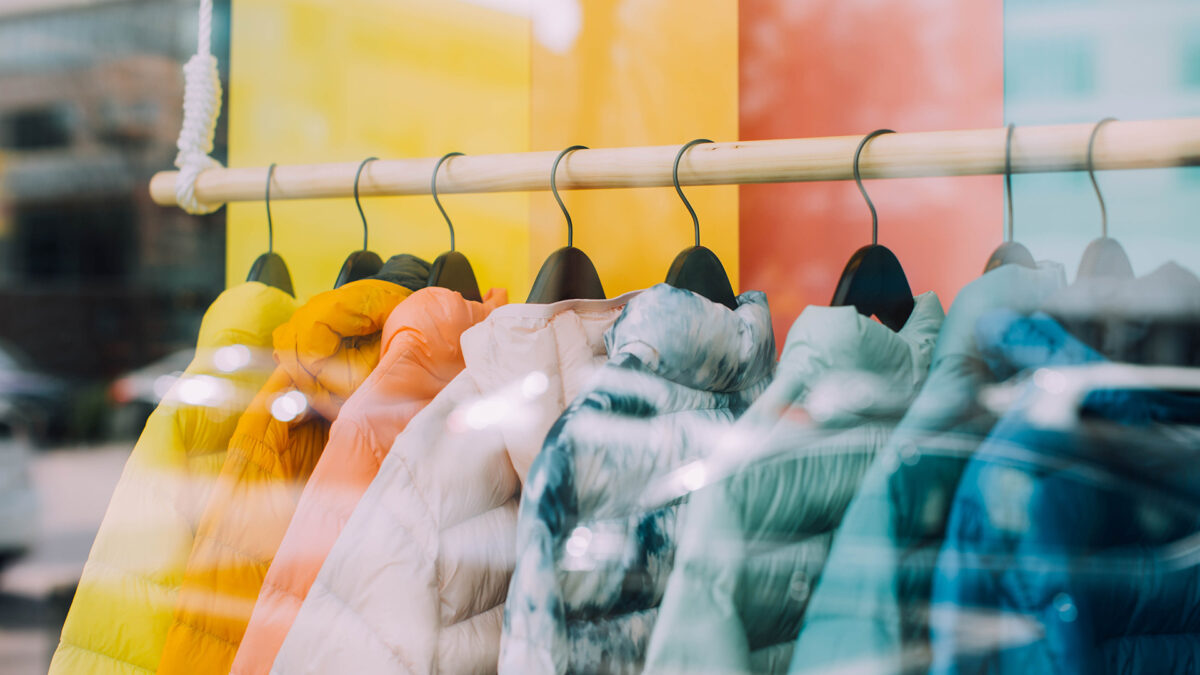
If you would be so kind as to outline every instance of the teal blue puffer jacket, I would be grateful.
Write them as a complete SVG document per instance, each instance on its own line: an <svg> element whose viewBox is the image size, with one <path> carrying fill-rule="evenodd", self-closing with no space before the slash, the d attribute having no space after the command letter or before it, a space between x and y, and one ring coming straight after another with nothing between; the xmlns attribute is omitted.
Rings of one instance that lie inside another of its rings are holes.
<svg viewBox="0 0 1200 675"><path fill-rule="evenodd" d="M890 439L869 468L836 533L824 573L813 596L793 654L790 673L825 673L835 669L885 674L923 672L930 664L928 615L934 564L945 535L952 499L966 462L997 420L978 400L983 388L995 380L975 344L975 327L979 318L993 309L1008 308L1023 314L1031 313L1065 283L1062 266L1045 262L1035 269L1010 264L990 271L961 290L948 313L937 343L928 380Z"/></svg>
<svg viewBox="0 0 1200 675"><path fill-rule="evenodd" d="M500 673L638 672L674 557L677 512L682 499L660 506L641 507L647 487L678 468L708 455L717 437L766 389L775 368L775 348L765 295L756 291L742 294L734 312L690 292L659 284L632 299L605 336L609 360L550 430L527 478L518 516L517 561L505 606L499 669Z"/></svg>
<svg viewBox="0 0 1200 675"><path fill-rule="evenodd" d="M676 560L650 646L645 673L786 673L810 591L821 574L833 534L864 473L925 380L944 313L936 295L930 292L916 298L913 314L898 332L858 313L853 307L807 307L793 325L774 382L733 429L732 461L743 462L731 477L695 494L687 507Z"/></svg>

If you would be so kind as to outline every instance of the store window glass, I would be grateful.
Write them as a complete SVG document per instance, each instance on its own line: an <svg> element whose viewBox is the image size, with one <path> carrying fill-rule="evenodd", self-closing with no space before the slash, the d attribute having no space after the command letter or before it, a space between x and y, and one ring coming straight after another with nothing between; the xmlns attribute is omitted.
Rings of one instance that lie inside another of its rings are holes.
<svg viewBox="0 0 1200 675"><path fill-rule="evenodd" d="M1200 38L1196 38L1200 30L1200 26L1194 26L1181 36L1184 44L1181 56L1181 65L1182 81L1185 87L1192 89L1200 89Z"/></svg>
<svg viewBox="0 0 1200 675"><path fill-rule="evenodd" d="M160 397L131 384L173 373L180 353L191 354L204 310L224 287L224 216L194 217L152 204L146 188L151 175L172 165L181 117L182 65L195 48L196 3L180 0L96 2L0 2L0 313L0 485L0 673L45 673L83 563L133 443ZM227 67L228 3L218 2L217 43L223 69ZM217 134L218 155L224 156L224 125Z"/></svg>
<svg viewBox="0 0 1200 675"><path fill-rule="evenodd" d="M1010 50L1006 73L1007 81L1006 96L1014 100L1045 99L1051 98L1064 99L1086 98L1094 92L1096 86L1094 70L1096 62L1096 46L1093 38L1086 36L1073 36L1068 34L1045 37L1036 37L1025 40L1010 38L1006 46Z"/></svg>
<svg viewBox="0 0 1200 675"><path fill-rule="evenodd" d="M1200 97L1186 82L1197 64L1195 35L1180 31L1180 26L1195 26L1200 18L1200 4L1175 0L1156 0L1135 5L1112 2L1069 3L1005 2L1005 120L1018 125L1094 121L1107 117L1142 119L1189 117L1200 113ZM1113 236L1131 235L1123 239L1136 270L1146 273L1172 255L1191 267L1197 242L1185 232L1192 213L1200 206L1194 186L1200 169L1183 169L1099 173ZM1091 184L1083 174L1017 176L1014 180L1017 232L1037 255L1064 260L1070 268L1079 259L1087 243L1100 232L1099 210Z"/></svg>
<svg viewBox="0 0 1200 675"><path fill-rule="evenodd" d="M546 673L1191 673L1198 659L1200 484L1200 4L1195 0L438 0L213 0L212 51L221 91L193 89L202 0L0 0L0 673L210 675L427 672ZM1017 166L1035 157L1056 170L1014 175L1008 201L997 150L1010 123ZM188 167L208 167L194 185L173 169L192 138ZM1102 171L1078 171L1094 128ZM196 116L215 114L211 153ZM855 185L855 147L868 177ZM1015 246L1001 246L1009 217Z"/></svg>

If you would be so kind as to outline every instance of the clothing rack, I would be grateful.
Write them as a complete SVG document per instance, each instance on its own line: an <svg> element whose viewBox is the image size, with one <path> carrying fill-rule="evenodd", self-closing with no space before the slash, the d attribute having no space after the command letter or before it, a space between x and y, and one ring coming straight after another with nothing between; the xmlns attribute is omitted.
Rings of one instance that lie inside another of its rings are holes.
<svg viewBox="0 0 1200 675"><path fill-rule="evenodd" d="M697 145L688 150L678 169L682 186L851 180L854 152L863 135L834 137L730 142ZM1004 174L1006 128L987 129L886 134L872 140L861 156L860 169L864 179ZM1200 118L1166 120L1111 122L1098 131L1093 162L1098 170L1158 168L1200 165ZM680 145L577 150L560 163L558 189L592 189L672 186L672 163ZM549 190L551 167L558 151L453 157L440 168L437 185L438 193L471 193ZM1012 171L1016 173L1085 171L1088 142L1095 123L1042 126L1017 126L1012 139ZM276 167L271 188L272 200L352 197L359 161ZM429 195L430 181L437 158L377 160L366 165L359 188L362 195ZM267 167L209 169L200 174L195 186L197 199L208 204L263 200ZM149 187L153 200L162 206L177 205L175 189L178 171L155 174Z"/></svg>

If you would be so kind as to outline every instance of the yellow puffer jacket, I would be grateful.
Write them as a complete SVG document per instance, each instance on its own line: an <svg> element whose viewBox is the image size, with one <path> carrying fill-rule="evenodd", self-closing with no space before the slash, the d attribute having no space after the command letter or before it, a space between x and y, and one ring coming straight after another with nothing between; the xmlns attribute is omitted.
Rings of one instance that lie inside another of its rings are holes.
<svg viewBox="0 0 1200 675"><path fill-rule="evenodd" d="M327 443L330 426L344 403L379 361L381 331L393 308L412 291L389 281L367 278L315 296L274 332L275 356L279 365L238 423L219 477L199 526L158 672L165 675L226 675L230 668L264 578L294 512L300 493Z"/></svg>
<svg viewBox="0 0 1200 675"><path fill-rule="evenodd" d="M81 674L119 675L154 673L158 666L196 529L213 483L224 461L228 444L243 411L266 380L274 365L271 356L272 331L292 315L296 301L284 292L257 282L247 282L224 291L207 311L201 325L195 359L153 412L125 467L91 551L50 668L51 675Z"/></svg>

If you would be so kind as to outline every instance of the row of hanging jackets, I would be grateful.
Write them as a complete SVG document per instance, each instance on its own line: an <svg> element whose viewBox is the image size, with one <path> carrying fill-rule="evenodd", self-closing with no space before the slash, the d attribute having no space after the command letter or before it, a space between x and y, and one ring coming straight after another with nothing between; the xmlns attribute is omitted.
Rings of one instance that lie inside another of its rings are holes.
<svg viewBox="0 0 1200 675"><path fill-rule="evenodd" d="M204 317L195 361L151 417L126 466L90 555L51 666L51 673L425 673L940 672L1193 672L1200 663L1200 571L1173 545L1198 531L1195 496L1200 406L1192 396L1158 391L1099 391L1085 399L1081 424L1051 433L1035 422L1048 368L1124 360L1196 366L1200 279L1172 264L1137 280L1097 277L1066 285L1061 265L1006 265L990 270L961 291L947 315L934 293L915 295L908 318L895 330L849 307L809 307L795 320L778 361L765 294L746 291L731 308L666 283L611 299L509 305L500 290L475 303L446 288L426 288L429 264L399 255L372 278L351 282L297 307L288 294L253 281L225 290ZM1023 392L1001 415L981 395L1002 381ZM1097 479L1107 468L1127 481Z"/></svg>

